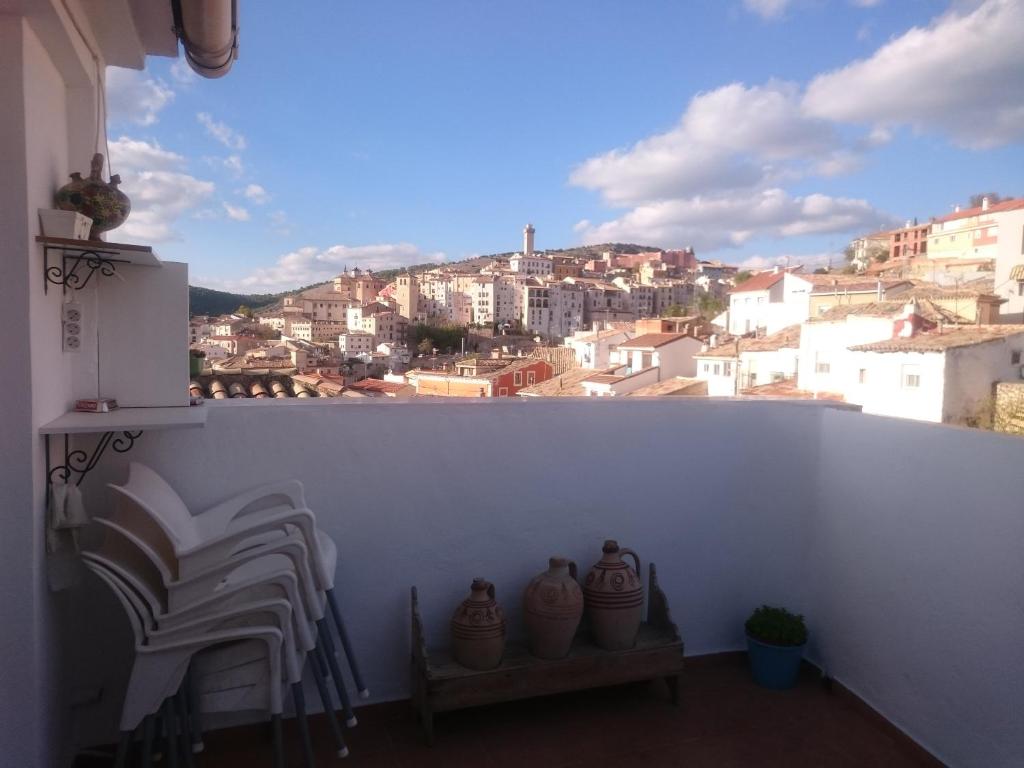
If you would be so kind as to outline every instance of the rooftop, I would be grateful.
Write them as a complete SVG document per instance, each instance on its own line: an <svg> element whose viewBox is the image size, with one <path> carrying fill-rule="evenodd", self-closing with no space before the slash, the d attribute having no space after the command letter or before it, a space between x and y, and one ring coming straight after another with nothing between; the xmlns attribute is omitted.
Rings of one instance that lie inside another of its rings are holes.
<svg viewBox="0 0 1024 768"><path fill-rule="evenodd" d="M717 346L700 352L694 357L735 357L744 352L764 352L775 351L786 348L799 348L801 331L801 325L793 325L782 329L771 335L759 338L736 338L722 342Z"/></svg>
<svg viewBox="0 0 1024 768"><path fill-rule="evenodd" d="M730 293L738 293L756 291L767 290L784 278L785 273L782 269L777 272L771 271L764 272L754 275L730 290Z"/></svg>
<svg viewBox="0 0 1024 768"><path fill-rule="evenodd" d="M521 396L564 397L579 397L587 395L582 383L596 373L593 369L575 368L541 383L521 389L517 394Z"/></svg>
<svg viewBox="0 0 1024 768"><path fill-rule="evenodd" d="M988 208L984 209L980 206L960 210L934 219L934 222L939 223L972 217L979 216L985 213L989 214L1016 210L1024 208L1024 199L1017 198L990 204Z"/></svg>
<svg viewBox="0 0 1024 768"><path fill-rule="evenodd" d="M618 346L620 350L654 349L687 338L692 338L688 334L676 333L649 333L634 338Z"/></svg>
<svg viewBox="0 0 1024 768"><path fill-rule="evenodd" d="M677 376L659 381L639 388L628 393L627 396L637 397L648 396L689 395L698 396L707 395L707 380Z"/></svg>
<svg viewBox="0 0 1024 768"><path fill-rule="evenodd" d="M1015 335L1024 334L1024 325L981 325L950 328L921 333L907 338L898 338L850 347L853 351L876 352L943 352L950 349L972 346L999 340Z"/></svg>

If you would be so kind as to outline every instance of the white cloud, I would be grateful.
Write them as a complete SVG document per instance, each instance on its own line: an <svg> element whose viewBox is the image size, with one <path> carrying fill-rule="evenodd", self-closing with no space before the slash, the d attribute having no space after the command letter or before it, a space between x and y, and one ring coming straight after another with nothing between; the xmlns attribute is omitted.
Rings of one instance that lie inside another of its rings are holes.
<svg viewBox="0 0 1024 768"><path fill-rule="evenodd" d="M279 257L274 266L258 269L244 278L234 281L216 281L206 280L203 284L248 292L277 292L327 280L341 272L344 268L358 267L365 270L381 270L428 262L444 262L444 253L425 253L413 244L405 243L390 244L383 243L360 246L335 245L325 249L319 249L311 246L303 247Z"/></svg>
<svg viewBox="0 0 1024 768"><path fill-rule="evenodd" d="M255 204L260 205L265 204L269 199L269 195L261 185L255 184L248 184L243 193L245 197Z"/></svg>
<svg viewBox="0 0 1024 768"><path fill-rule="evenodd" d="M851 4L857 7L864 8L868 8L875 7L881 4L883 0L850 0Z"/></svg>
<svg viewBox="0 0 1024 768"><path fill-rule="evenodd" d="M878 49L872 56L815 78L808 87L802 104L807 115L842 122L912 126L916 131L944 131L959 145L971 148L994 147L1024 138L1024 2L1019 0L986 0L980 4L958 5L923 28L915 27Z"/></svg>
<svg viewBox="0 0 1024 768"><path fill-rule="evenodd" d="M230 171L236 178L242 176L245 170L243 162L239 155L231 155L221 160L222 165Z"/></svg>
<svg viewBox="0 0 1024 768"><path fill-rule="evenodd" d="M618 218L582 229L583 243L622 242L649 243L667 247L691 246L701 251L740 247L752 239L763 237L781 238L795 236L875 230L893 222L891 217L875 209L866 200L834 197L818 194L794 197L778 187L744 193L654 201L640 205Z"/></svg>
<svg viewBox="0 0 1024 768"><path fill-rule="evenodd" d="M771 256L753 255L744 259L737 264L740 268L748 270L761 270L776 266L794 267L800 265L804 267L804 273L812 272L816 268L831 265L835 267L844 265L844 259L843 254L836 252L823 252L811 254L782 254Z"/></svg>
<svg viewBox="0 0 1024 768"><path fill-rule="evenodd" d="M570 184L600 191L607 203L627 204L746 188L805 173L813 168L813 163L828 159L841 143L833 127L824 120L805 117L800 110L800 90L795 84L771 80L765 85L748 87L737 82L693 97L675 129L643 139L627 149L617 149L583 162L570 176Z"/></svg>
<svg viewBox="0 0 1024 768"><path fill-rule="evenodd" d="M166 84L139 71L109 66L106 71L106 96L108 119L111 123L124 123L128 122L147 127L157 122L159 112L173 100L175 94Z"/></svg>
<svg viewBox="0 0 1024 768"><path fill-rule="evenodd" d="M180 238L173 225L179 218L206 201L214 192L215 186L212 182L198 179L184 172L185 158L162 148L155 142L151 143L126 137L110 142L111 169L122 176L122 189L131 200L132 210L128 220L117 231L115 239L126 240L137 239L147 243L168 241Z"/></svg>
<svg viewBox="0 0 1024 768"><path fill-rule="evenodd" d="M189 86L198 81L198 77L188 64L185 58L183 57L175 60L170 69L171 76L174 81L184 86Z"/></svg>
<svg viewBox="0 0 1024 768"><path fill-rule="evenodd" d="M197 114L197 119L204 127L209 135L230 149L240 151L246 149L246 141L244 137L229 126L226 123L214 120L209 113L201 112Z"/></svg>
<svg viewBox="0 0 1024 768"><path fill-rule="evenodd" d="M742 0L746 9L766 19L772 19L777 18L783 14L791 0Z"/></svg>
<svg viewBox="0 0 1024 768"><path fill-rule="evenodd" d="M251 218L248 210L243 207L238 206L234 206L226 202L223 202L224 209L230 219L237 221L247 221Z"/></svg>

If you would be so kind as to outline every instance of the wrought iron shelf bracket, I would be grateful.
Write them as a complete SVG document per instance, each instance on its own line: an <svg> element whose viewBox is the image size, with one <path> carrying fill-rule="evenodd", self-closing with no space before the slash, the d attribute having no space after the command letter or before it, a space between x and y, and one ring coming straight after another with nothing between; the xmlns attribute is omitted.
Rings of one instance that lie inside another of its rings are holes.
<svg viewBox="0 0 1024 768"><path fill-rule="evenodd" d="M130 264L129 260L118 257L121 252L92 248L77 248L61 245L44 244L44 294L48 289L48 284L60 285L65 290L80 290L86 286L97 271L103 276L115 276L117 264ZM51 259L51 251L57 253Z"/></svg>
<svg viewBox="0 0 1024 768"><path fill-rule="evenodd" d="M45 435L47 490L58 478L66 484L80 485L84 479L97 465L108 447L119 453L126 453L133 447L136 440L143 434L143 430L125 430L120 432L108 431L103 433L91 453L80 448L72 449L70 445L70 437L66 432L63 436L64 464L51 465L51 455L50 434Z"/></svg>

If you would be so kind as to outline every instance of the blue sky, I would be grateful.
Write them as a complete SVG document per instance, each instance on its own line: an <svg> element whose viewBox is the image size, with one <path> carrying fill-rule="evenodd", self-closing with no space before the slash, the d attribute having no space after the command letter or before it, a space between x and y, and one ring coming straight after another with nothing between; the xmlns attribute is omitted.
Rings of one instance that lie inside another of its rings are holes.
<svg viewBox="0 0 1024 768"><path fill-rule="evenodd" d="M324 279L348 266L379 268L517 249L525 222L534 222L540 248L617 240L667 247L695 246L699 256L756 266L787 258L815 265L842 251L851 236L909 218L941 215L976 191L1024 194L1024 0L694 0L622 0L255 3L241 2L241 57L226 78L210 81L193 76L182 61L151 58L145 72L108 71L110 158L136 208L117 238L153 243L164 258L188 261L193 284L247 291L276 291Z"/></svg>

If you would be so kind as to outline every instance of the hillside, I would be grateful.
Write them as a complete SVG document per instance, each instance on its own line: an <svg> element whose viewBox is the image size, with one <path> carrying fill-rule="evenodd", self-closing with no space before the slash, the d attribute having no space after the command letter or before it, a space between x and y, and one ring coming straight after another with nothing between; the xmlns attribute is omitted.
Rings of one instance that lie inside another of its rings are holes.
<svg viewBox="0 0 1024 768"><path fill-rule="evenodd" d="M190 315L215 315L229 313L243 305L253 310L266 310L275 308L283 298L311 288L329 285L329 281L274 294L239 294L189 285ZM390 282L401 272L408 271L416 273L442 266L477 270L494 260L508 260L514 252L478 256L455 262L445 262L441 264L434 262L412 265L407 268L399 268L377 271L375 275ZM625 254L662 250L655 246L618 243L607 243L595 245L545 250L544 254L592 259L599 257L602 252L608 251Z"/></svg>

